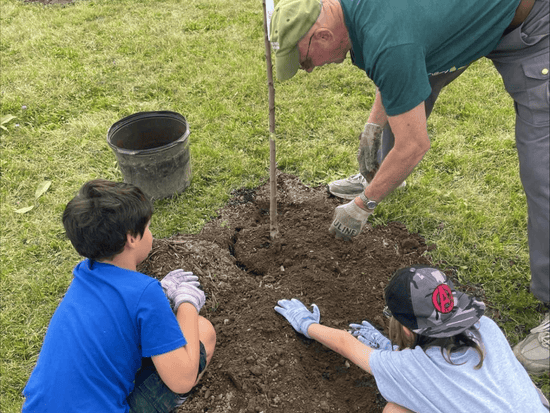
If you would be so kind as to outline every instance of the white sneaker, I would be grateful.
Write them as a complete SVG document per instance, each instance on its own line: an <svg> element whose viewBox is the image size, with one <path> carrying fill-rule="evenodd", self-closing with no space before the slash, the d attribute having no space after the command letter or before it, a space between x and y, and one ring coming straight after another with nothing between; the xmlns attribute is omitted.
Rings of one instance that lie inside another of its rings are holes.
<svg viewBox="0 0 550 413"><path fill-rule="evenodd" d="M349 200L356 198L358 196L367 188L368 184L365 179L361 173L343 179L334 181L328 184L328 192L337 197ZM406 180L398 187L402 188L406 186Z"/></svg>
<svg viewBox="0 0 550 413"><path fill-rule="evenodd" d="M550 370L550 312L548 312L539 326L532 329L530 334L513 348L513 351L520 363L524 366L528 373L536 375L541 374Z"/></svg>

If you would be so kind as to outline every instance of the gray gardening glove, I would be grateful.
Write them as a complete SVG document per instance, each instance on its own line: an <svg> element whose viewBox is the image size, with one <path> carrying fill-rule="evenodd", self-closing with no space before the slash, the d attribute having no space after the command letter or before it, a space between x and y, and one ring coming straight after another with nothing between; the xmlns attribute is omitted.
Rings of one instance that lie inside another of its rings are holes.
<svg viewBox="0 0 550 413"><path fill-rule="evenodd" d="M188 302L194 305L198 313L206 301L204 293L200 288L200 284L198 281L198 277L191 272L186 272L180 269L169 272L161 281L161 285L166 295L169 300L174 313L176 313L180 305L185 302Z"/></svg>
<svg viewBox="0 0 550 413"><path fill-rule="evenodd" d="M364 344L374 349L392 350L393 348L391 341L376 329L376 328L366 321L362 321L362 324L351 324L349 325L351 329L350 333L360 341Z"/></svg>
<svg viewBox="0 0 550 413"><path fill-rule="evenodd" d="M362 230L366 223L368 218L373 213L362 209L356 205L354 199L348 203L337 207L335 211L332 224L329 228L329 232L337 238L347 241L352 237L357 236Z"/></svg>
<svg viewBox="0 0 550 413"><path fill-rule="evenodd" d="M364 178L370 183L379 168L378 157L378 153L381 143L381 139L383 128L377 124L371 123L367 123L364 128L364 129L359 138L360 140L358 155L357 157L360 171Z"/></svg>
<svg viewBox="0 0 550 413"><path fill-rule="evenodd" d="M307 333L308 328L312 324L320 322L320 309L314 304L312 304L313 312L309 311L298 299L287 300L278 300L278 306L274 307L275 311L284 316L287 320L297 332L302 334L309 338L311 338Z"/></svg>

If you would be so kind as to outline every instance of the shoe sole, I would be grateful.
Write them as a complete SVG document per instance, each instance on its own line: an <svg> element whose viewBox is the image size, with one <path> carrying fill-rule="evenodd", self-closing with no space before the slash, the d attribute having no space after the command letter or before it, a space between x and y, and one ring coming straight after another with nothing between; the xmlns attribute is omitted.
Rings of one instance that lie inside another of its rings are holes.
<svg viewBox="0 0 550 413"><path fill-rule="evenodd" d="M354 199L361 194L361 192L353 193L352 194L346 193L341 193L337 191L330 188L330 185L327 185L327 192L332 195L343 199L350 200ZM400 189L406 187L406 181L405 181L396 189Z"/></svg>
<svg viewBox="0 0 550 413"><path fill-rule="evenodd" d="M356 199L355 198L360 195L361 192L360 192L353 194L346 194L340 193L336 191L329 189L331 188L327 186L327 192L332 195L336 197L348 200Z"/></svg>

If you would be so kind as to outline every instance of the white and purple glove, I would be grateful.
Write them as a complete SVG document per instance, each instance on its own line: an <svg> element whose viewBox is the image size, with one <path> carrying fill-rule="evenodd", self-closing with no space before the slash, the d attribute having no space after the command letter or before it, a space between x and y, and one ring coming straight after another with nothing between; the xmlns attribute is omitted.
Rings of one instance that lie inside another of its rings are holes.
<svg viewBox="0 0 550 413"><path fill-rule="evenodd" d="M376 328L366 321L362 321L362 324L351 324L349 325L352 330L350 332L351 334L364 344L374 349L393 350L394 348L391 343L391 341L376 329ZM394 347L397 349L397 346Z"/></svg>
<svg viewBox="0 0 550 413"><path fill-rule="evenodd" d="M192 304L199 313L205 302L205 294L200 288L200 284L198 281L198 277L191 272L186 272L180 269L169 272L161 281L161 285L169 301L175 314L181 304L187 302Z"/></svg>
<svg viewBox="0 0 550 413"><path fill-rule="evenodd" d="M312 304L313 312L309 311L299 300L295 299L287 300L278 300L278 306L274 307L275 311L285 317L287 320L297 332L302 334L309 338L311 338L307 333L309 326L314 323L318 324L320 321L320 309L314 304Z"/></svg>
<svg viewBox="0 0 550 413"><path fill-rule="evenodd" d="M335 210L332 224L329 228L329 232L337 238L340 238L347 241L352 237L358 236L366 223L368 218L372 213L361 208L353 200L346 204L338 206Z"/></svg>

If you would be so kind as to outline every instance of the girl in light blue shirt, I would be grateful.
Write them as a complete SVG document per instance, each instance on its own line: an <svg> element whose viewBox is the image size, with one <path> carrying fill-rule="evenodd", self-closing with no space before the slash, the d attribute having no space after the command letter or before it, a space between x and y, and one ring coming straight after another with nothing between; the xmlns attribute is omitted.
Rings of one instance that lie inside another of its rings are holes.
<svg viewBox="0 0 550 413"><path fill-rule="evenodd" d="M466 294L457 292L445 274L438 269L420 265L397 270L385 289L386 311L390 318L389 340L365 320L362 324L351 324L352 331L348 332L320 325L320 311L314 303L312 313L298 300L280 300L274 310L286 318L298 332L316 340L347 358L374 376L381 394L388 401L384 413L408 412L437 413L443 412L548 413L548 401L534 385L526 371L516 358L500 328L491 320L484 316L485 305Z"/></svg>

